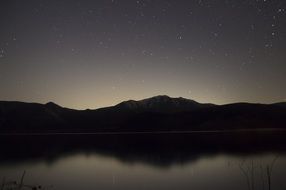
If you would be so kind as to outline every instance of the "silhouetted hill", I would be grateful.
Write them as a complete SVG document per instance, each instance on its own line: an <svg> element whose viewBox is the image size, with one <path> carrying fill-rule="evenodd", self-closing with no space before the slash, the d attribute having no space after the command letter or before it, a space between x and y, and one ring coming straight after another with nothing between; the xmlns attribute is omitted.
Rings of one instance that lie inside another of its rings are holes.
<svg viewBox="0 0 286 190"><path fill-rule="evenodd" d="M16 102L0 101L0 131L3 132L137 132L148 131L152 132L159 131L191 131L249 129L284 128L286 125L286 103L280 103L268 105L263 104L238 103L225 105L201 104L195 101L182 98L173 98L166 96L158 96L138 101L131 100L123 102L114 106L93 110L76 110L65 108L51 102L44 104Z"/></svg>
<svg viewBox="0 0 286 190"><path fill-rule="evenodd" d="M281 103L277 103L273 104L273 105L281 107L286 108L286 102L279 102Z"/></svg>
<svg viewBox="0 0 286 190"><path fill-rule="evenodd" d="M59 115L60 109L63 113L66 109L59 107L53 107L49 104L45 105L34 103L13 102L9 102L1 101L0 104L0 126L1 130L8 131L19 131L17 130L26 131L34 131L34 129L41 130L45 130L49 128L52 129L57 129L66 125L66 121Z"/></svg>
<svg viewBox="0 0 286 190"><path fill-rule="evenodd" d="M172 98L168 96L164 95L160 95L162 96L156 96L151 98L145 99L138 101L131 100L127 101L125 101L115 106L114 108L122 110L129 110L137 112L148 112L167 113L172 113L179 112L196 110L196 109L214 106L213 104L201 104L195 101L187 99L181 97L177 98Z"/></svg>

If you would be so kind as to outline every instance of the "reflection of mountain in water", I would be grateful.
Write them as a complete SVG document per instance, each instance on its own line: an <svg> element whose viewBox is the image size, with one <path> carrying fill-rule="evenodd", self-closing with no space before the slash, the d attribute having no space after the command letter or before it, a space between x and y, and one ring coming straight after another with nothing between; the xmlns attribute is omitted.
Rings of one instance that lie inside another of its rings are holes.
<svg viewBox="0 0 286 190"><path fill-rule="evenodd" d="M285 132L239 132L235 133L216 133L194 134L152 134L120 135L58 135L36 136L1 136L0 144L1 151L0 164L11 164L28 162L43 161L47 162L51 164L55 161L65 156L72 155L79 153L86 154L99 154L105 156L113 157L127 164L140 163L161 167L168 167L175 164L184 164L192 162L202 157L208 157L220 154L239 155L248 155L268 153L286 153L286 147Z"/></svg>

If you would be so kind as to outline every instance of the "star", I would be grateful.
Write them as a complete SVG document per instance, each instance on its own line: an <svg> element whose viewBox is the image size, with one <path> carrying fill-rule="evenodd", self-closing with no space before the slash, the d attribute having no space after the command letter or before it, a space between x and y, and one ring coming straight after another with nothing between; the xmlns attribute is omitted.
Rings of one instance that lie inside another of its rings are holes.
<svg viewBox="0 0 286 190"><path fill-rule="evenodd" d="M177 38L179 40L183 40L183 37L180 35L178 35Z"/></svg>

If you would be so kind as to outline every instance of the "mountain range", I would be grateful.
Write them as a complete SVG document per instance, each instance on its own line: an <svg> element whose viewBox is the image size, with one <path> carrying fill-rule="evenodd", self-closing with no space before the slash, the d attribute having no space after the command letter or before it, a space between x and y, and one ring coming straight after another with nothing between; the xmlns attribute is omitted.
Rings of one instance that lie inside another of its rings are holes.
<svg viewBox="0 0 286 190"><path fill-rule="evenodd" d="M48 132L67 133L112 132L148 132L177 131L206 131L229 130L278 129L285 129L286 125L286 103L265 104L237 103L224 105L206 104L202 104L195 101L183 98L172 98L168 96L157 96L139 101L130 100L120 103L114 106L97 109L77 110L62 107L52 102L46 104L30 103L7 101L0 101L0 133L44 133Z"/></svg>

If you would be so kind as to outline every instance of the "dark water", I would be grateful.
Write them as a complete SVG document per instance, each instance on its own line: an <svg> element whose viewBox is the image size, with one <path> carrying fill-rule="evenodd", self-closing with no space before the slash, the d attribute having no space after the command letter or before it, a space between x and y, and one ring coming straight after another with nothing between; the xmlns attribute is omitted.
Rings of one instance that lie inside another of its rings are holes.
<svg viewBox="0 0 286 190"><path fill-rule="evenodd" d="M24 170L26 171L25 184L35 185L39 184L49 189L64 190L89 190L93 189L106 190L117 189L132 190L136 189L149 190L173 189L218 190L247 190L249 184L260 190L267 189L267 168L273 168L270 177L272 190L279 190L286 189L286 136L285 132L239 132L237 133L214 133L192 134L164 134L88 135L48 135L26 136L0 136L0 179L13 180L19 180Z"/></svg>

